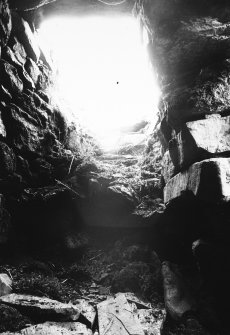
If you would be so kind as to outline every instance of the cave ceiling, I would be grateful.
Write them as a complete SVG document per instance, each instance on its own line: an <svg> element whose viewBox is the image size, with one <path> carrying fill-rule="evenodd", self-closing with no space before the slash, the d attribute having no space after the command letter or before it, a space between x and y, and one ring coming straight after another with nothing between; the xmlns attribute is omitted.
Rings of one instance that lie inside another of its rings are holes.
<svg viewBox="0 0 230 335"><path fill-rule="evenodd" d="M134 4L135 0L25 0L21 1L15 0L9 0L10 6L13 10L22 11L33 12L39 9L43 14L44 16L61 15L83 15L104 13L111 14L131 14Z"/></svg>

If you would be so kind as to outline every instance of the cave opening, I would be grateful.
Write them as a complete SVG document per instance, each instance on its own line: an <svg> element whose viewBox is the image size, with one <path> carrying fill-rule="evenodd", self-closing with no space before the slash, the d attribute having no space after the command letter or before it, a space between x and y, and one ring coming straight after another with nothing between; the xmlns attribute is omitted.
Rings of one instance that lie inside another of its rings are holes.
<svg viewBox="0 0 230 335"><path fill-rule="evenodd" d="M146 29L141 30L137 19L130 15L91 15L84 16L54 16L43 21L38 30L38 39L43 50L53 62L53 71L55 75L55 88L53 92L60 104L64 104L66 109L72 112L87 132L97 140L103 151L108 152L117 152L122 146L130 144L137 145L146 141L146 130L157 122L157 109L160 93L147 52L148 36Z"/></svg>
<svg viewBox="0 0 230 335"><path fill-rule="evenodd" d="M229 334L229 294L227 289L230 278L229 245L230 189L229 184L230 156L229 136L230 112L229 18L230 6L227 1L208 1L134 0L0 0L0 333L7 334L124 334ZM132 8L136 18L131 17ZM162 90L157 89L156 80Z"/></svg>

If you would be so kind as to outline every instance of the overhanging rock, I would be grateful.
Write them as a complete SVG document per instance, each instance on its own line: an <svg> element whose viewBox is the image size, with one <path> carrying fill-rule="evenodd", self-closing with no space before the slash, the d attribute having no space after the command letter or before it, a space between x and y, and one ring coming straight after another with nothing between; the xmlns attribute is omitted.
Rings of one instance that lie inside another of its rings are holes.
<svg viewBox="0 0 230 335"><path fill-rule="evenodd" d="M194 164L186 171L178 174L169 180L164 189L164 202L167 203L175 199L182 197L184 193L188 192L194 194L197 198L206 202L214 203L225 202L230 201L230 158L212 158Z"/></svg>

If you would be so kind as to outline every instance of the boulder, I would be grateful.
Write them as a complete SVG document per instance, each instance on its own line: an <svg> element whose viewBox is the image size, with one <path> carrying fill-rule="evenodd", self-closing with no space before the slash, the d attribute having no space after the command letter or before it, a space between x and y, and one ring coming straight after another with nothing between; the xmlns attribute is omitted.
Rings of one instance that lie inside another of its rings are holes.
<svg viewBox="0 0 230 335"><path fill-rule="evenodd" d="M66 323L60 322L57 323L53 322L44 322L46 323L36 325L23 329L20 331L15 333L7 332L1 333L4 335L48 335L46 334L53 335L90 335L92 334L91 330L88 330L85 325L82 324L77 322L64 322Z"/></svg>
<svg viewBox="0 0 230 335"><path fill-rule="evenodd" d="M195 195L197 198L206 202L214 203L219 202L227 202L230 198L229 172L230 170L230 158L212 158L193 164L189 169L184 172L179 173L169 180L164 189L164 202L167 203L175 199L183 196L185 192Z"/></svg>
<svg viewBox="0 0 230 335"><path fill-rule="evenodd" d="M1 47L6 45L9 38L12 26L11 20L10 9L9 11L8 1L6 0L2 0L0 3L0 49L1 51Z"/></svg>
<svg viewBox="0 0 230 335"><path fill-rule="evenodd" d="M230 116L222 117L219 115L212 115L203 120L199 120L191 122L187 122L182 128L181 132L170 142L169 149L172 159L177 171L185 168L195 162L230 152Z"/></svg>
<svg viewBox="0 0 230 335"><path fill-rule="evenodd" d="M36 63L38 62L40 55L40 51L37 40L36 39L30 28L29 24L15 12L14 12L12 16L12 30L14 34L19 41L23 46L28 57L32 58Z"/></svg>
<svg viewBox="0 0 230 335"><path fill-rule="evenodd" d="M157 313L153 310L146 304L135 297L129 294L118 294L113 298L111 298L97 305L98 313L98 317L99 333L107 335L111 334L132 335L148 335L152 334L156 335L160 335L160 331L161 327L164 317L164 311L162 310Z"/></svg>
<svg viewBox="0 0 230 335"><path fill-rule="evenodd" d="M35 320L48 321L76 321L79 319L80 315L78 308L71 304L62 303L58 301L42 297L38 297L29 295L17 294L11 294L0 297L0 303L16 308L22 313L30 317Z"/></svg>
<svg viewBox="0 0 230 335"><path fill-rule="evenodd" d="M12 281L10 277L6 274L2 273L4 274L0 274L0 296L2 296L10 294L12 290Z"/></svg>
<svg viewBox="0 0 230 335"><path fill-rule="evenodd" d="M1 79L0 79L2 86L3 84L5 88L10 90L11 91L18 93L18 92L22 92L23 88L23 83L19 76L16 68L11 64L3 60L1 60L0 63L0 69Z"/></svg>
<svg viewBox="0 0 230 335"><path fill-rule="evenodd" d="M190 312L195 310L195 305L196 305L195 301L190 292L177 266L169 262L163 262L162 267L162 272L164 288L164 297L166 310L173 319L178 321L184 316L186 312Z"/></svg>

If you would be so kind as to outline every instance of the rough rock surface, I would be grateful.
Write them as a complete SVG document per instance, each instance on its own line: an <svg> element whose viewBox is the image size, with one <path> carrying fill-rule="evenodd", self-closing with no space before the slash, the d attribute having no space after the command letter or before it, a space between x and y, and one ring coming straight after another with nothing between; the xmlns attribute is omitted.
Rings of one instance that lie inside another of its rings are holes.
<svg viewBox="0 0 230 335"><path fill-rule="evenodd" d="M164 182L167 183L175 174L177 170L176 169L171 158L169 151L167 150L164 155L162 161L162 177L164 178Z"/></svg>
<svg viewBox="0 0 230 335"><path fill-rule="evenodd" d="M40 51L37 40L36 39L30 28L29 24L15 12L14 12L12 16L12 21L13 32L18 39L24 47L25 49L26 54L36 62L39 60L40 55Z"/></svg>
<svg viewBox="0 0 230 335"><path fill-rule="evenodd" d="M169 180L164 189L164 201L167 203L172 200L181 197L186 192L192 193L200 199L206 202L214 203L222 201L228 201L230 196L229 177L229 170L230 158L214 158L212 159L206 160L193 164L189 169L184 172L179 173L175 176Z"/></svg>
<svg viewBox="0 0 230 335"><path fill-rule="evenodd" d="M221 117L218 115L214 115L204 119L186 123L182 128L181 132L173 139L170 141L169 146L170 155L177 171L180 171L185 168L190 166L194 162L216 156L221 156L228 155L230 151L229 140L230 117Z"/></svg>
<svg viewBox="0 0 230 335"><path fill-rule="evenodd" d="M224 111L229 107L229 88L228 84L229 68L228 56L229 40L229 23L227 16L230 5L226 2L211 1L213 2L207 6L206 0L189 2L180 0L174 3L168 0L143 1L141 0L137 2L136 8L148 30L150 37L149 50L152 57L152 61L159 75L160 84L163 90L163 100L161 106L161 112L162 118L167 114L169 122L175 126L186 120L188 121L191 117Z"/></svg>
<svg viewBox="0 0 230 335"><path fill-rule="evenodd" d="M0 4L0 137L0 190L5 198L7 205L7 209L12 215L14 223L11 227L13 233L15 227L21 232L20 225L24 220L14 214L15 203L17 208L21 206L21 214L24 206L22 199L24 189L42 187L56 184L74 173L77 166L87 157L96 153L96 146L94 140L88 136L73 116L64 117L64 106L58 106L56 100L52 98L50 89L54 84L54 78L51 65L41 52L32 20L33 15L9 9L8 2L4 0ZM1 210L0 241L8 241L9 225L7 221L7 212ZM46 2L28 1L26 4L23 0L20 4L25 10L28 6L37 7ZM11 1L10 8L14 7L20 3ZM46 208L43 208L45 217Z"/></svg>

